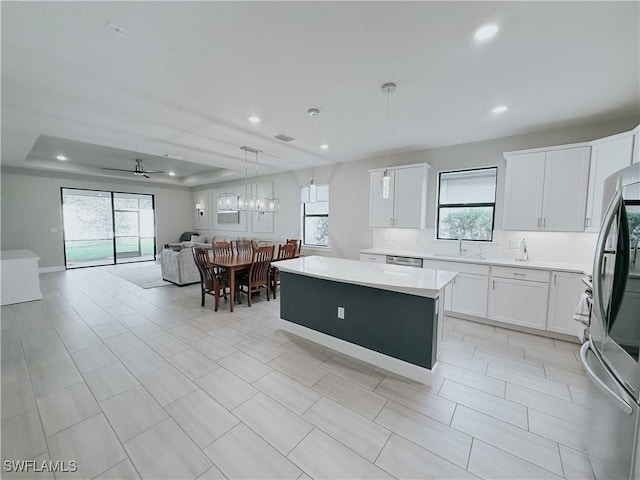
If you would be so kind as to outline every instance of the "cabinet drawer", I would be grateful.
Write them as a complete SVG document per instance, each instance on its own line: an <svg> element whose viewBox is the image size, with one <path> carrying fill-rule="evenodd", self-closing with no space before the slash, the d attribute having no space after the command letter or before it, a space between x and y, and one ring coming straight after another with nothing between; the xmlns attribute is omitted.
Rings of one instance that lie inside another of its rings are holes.
<svg viewBox="0 0 640 480"><path fill-rule="evenodd" d="M482 265L470 263L456 262L444 261L428 259L423 259L423 268L433 269L480 275L489 275L490 266L486 265Z"/></svg>
<svg viewBox="0 0 640 480"><path fill-rule="evenodd" d="M362 254L361 252L360 257L360 261L363 261L375 263L380 263L385 264L386 262L386 255L374 254Z"/></svg>
<svg viewBox="0 0 640 480"><path fill-rule="evenodd" d="M491 271L492 277L496 277L541 282L549 283L549 271L530 269L503 267L492 267Z"/></svg>

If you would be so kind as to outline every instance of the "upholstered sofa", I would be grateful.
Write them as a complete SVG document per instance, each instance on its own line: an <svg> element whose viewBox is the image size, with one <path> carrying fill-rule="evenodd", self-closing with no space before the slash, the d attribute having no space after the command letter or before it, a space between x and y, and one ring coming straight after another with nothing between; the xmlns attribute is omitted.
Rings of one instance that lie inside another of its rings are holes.
<svg viewBox="0 0 640 480"><path fill-rule="evenodd" d="M207 241L206 237L196 236L190 236L188 241L182 241L178 243L167 244L163 249L161 256L161 266L163 279L179 285L185 285L200 282L200 275L194 260L191 248L194 244L203 245ZM181 240L185 238L185 234L182 234Z"/></svg>

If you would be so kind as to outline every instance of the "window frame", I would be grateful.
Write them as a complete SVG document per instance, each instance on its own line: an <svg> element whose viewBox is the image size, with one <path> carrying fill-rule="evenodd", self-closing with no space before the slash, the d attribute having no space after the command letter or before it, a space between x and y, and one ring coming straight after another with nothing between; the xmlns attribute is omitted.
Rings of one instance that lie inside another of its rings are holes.
<svg viewBox="0 0 640 480"><path fill-rule="evenodd" d="M327 206L327 214L306 214L306 204L315 202L309 202L301 201L301 246L307 248L326 249L330 249L329 236L327 235L327 245L305 243L306 233L306 218L327 218L327 223L329 220L329 207L330 191L329 184L317 184L316 187L327 187L327 192L328 199L326 200ZM305 187L308 188L308 185L301 186L301 192Z"/></svg>
<svg viewBox="0 0 640 480"><path fill-rule="evenodd" d="M495 224L496 204L497 191L498 169L497 165L487 167L478 167L458 170L442 171L438 172L438 181L436 215L436 223L435 227L437 240L449 240L456 241L461 240L465 241L486 242L490 243L493 242ZM493 202L456 203L441 203L440 199L442 174L470 172L482 170L495 170L495 177L494 198ZM492 217L490 235L490 239L478 239L464 238L460 239L444 238L440 236L440 213L442 208L464 208L467 207L492 207Z"/></svg>

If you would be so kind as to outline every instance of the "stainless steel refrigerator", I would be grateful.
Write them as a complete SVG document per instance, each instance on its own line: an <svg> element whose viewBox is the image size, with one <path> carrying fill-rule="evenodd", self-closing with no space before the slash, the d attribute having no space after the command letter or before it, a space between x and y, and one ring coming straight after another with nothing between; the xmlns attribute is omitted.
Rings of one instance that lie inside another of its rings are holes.
<svg viewBox="0 0 640 480"><path fill-rule="evenodd" d="M593 298L589 339L581 348L581 360L591 381L586 401L588 412L586 422L590 432L588 443L589 457L596 478L605 480L628 479L640 479L638 431L640 396L640 244L640 164L636 163L616 173L605 181L603 207L604 215L597 243L593 274Z"/></svg>

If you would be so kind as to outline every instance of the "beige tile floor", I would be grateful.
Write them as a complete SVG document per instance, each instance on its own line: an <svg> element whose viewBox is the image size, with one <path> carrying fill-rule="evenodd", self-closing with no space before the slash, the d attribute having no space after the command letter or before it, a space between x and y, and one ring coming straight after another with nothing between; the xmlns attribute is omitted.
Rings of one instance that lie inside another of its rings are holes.
<svg viewBox="0 0 640 480"><path fill-rule="evenodd" d="M585 452L584 397L588 382L577 359L578 345L451 318L445 319L445 339L440 348L438 373L431 388L384 373L315 345L278 332L279 301L257 300L252 307L238 306L232 315L223 301L220 311L214 314L209 297L205 308L199 307L199 286L141 289L100 267L41 275L44 300L2 308L2 460L76 460L79 471L55 474L57 478L429 478L551 478L584 479L593 477ZM30 474L21 478L52 478L52 474ZM3 471L3 479L21 476Z"/></svg>

